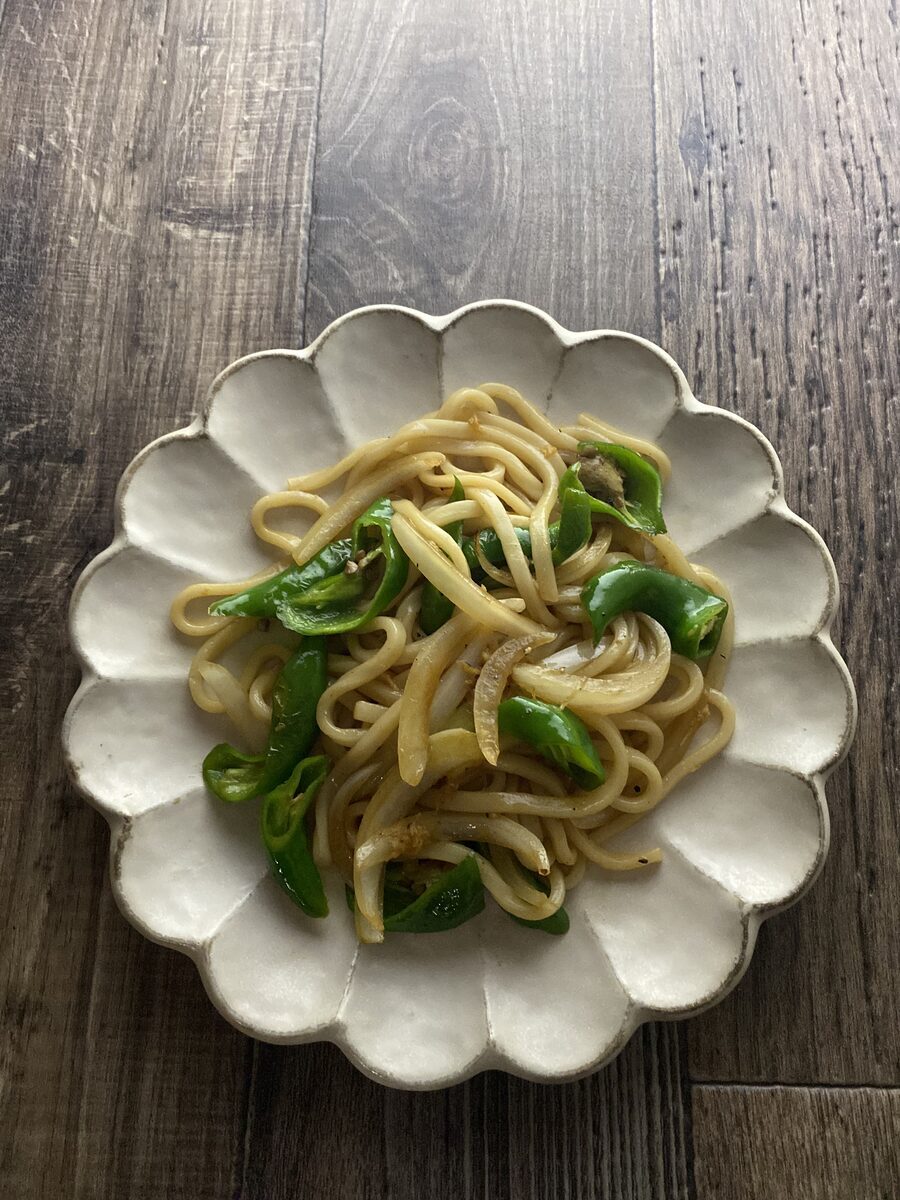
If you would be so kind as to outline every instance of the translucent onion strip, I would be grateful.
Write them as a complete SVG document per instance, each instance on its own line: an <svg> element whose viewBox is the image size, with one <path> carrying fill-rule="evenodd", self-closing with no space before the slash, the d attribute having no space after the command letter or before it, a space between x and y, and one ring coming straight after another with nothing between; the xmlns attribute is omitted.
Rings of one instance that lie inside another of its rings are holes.
<svg viewBox="0 0 900 1200"><path fill-rule="evenodd" d="M463 702L472 688L483 655L496 636L490 631L482 630L471 638L454 665L445 672L435 693L431 707L430 720L430 729L432 733L442 731L452 715Z"/></svg>
<svg viewBox="0 0 900 1200"><path fill-rule="evenodd" d="M506 641L489 657L482 668L475 687L473 709L475 730L479 745L486 760L493 765L497 764L500 750L498 718L498 708L508 683L511 670L531 649L544 644L554 637L550 632L532 634Z"/></svg>
<svg viewBox="0 0 900 1200"><path fill-rule="evenodd" d="M653 653L644 661L617 673L592 679L551 670L542 665L519 665L512 670L513 681L525 692L548 702L568 707L580 714L601 714L620 713L642 706L654 696L668 673L671 653L668 637L660 625L642 614L641 620L651 626L654 637Z"/></svg>
<svg viewBox="0 0 900 1200"><path fill-rule="evenodd" d="M419 471L439 466L444 460L444 455L437 453L429 452L402 458L379 471L369 475L356 486L349 490L318 519L292 552L294 560L301 564L306 562L337 537L378 498L389 493L399 485L414 477Z"/></svg>
<svg viewBox="0 0 900 1200"><path fill-rule="evenodd" d="M408 501L399 500L394 503L395 515L404 518L423 538L427 539L443 552L458 572L465 578L470 579L471 575L468 563L459 545L446 531L420 512Z"/></svg>
<svg viewBox="0 0 900 1200"><path fill-rule="evenodd" d="M431 704L442 675L451 662L461 651L476 627L473 621L464 613L458 613L428 639L428 646L420 650L413 661L402 697L398 733L398 765L401 778L410 785L417 785L424 774L427 763Z"/></svg>
<svg viewBox="0 0 900 1200"><path fill-rule="evenodd" d="M468 578L464 577L440 551L436 550L401 514L395 514L392 524L393 531L405 552L424 576L458 608L467 614L477 623L513 636L539 632L539 627L528 619L514 612Z"/></svg>

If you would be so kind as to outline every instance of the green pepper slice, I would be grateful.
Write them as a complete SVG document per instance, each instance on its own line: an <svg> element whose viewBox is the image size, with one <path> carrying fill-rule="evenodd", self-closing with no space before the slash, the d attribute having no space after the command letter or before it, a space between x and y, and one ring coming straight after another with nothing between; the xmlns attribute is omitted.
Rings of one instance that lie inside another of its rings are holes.
<svg viewBox="0 0 900 1200"><path fill-rule="evenodd" d="M727 601L689 581L658 568L632 560L625 560L599 573L583 586L581 598L592 624L595 641L599 641L610 621L620 613L628 611L645 613L663 625L669 635L673 651L694 660L705 658L713 652L719 640L728 610Z"/></svg>
<svg viewBox="0 0 900 1200"><path fill-rule="evenodd" d="M309 844L305 818L326 775L329 763L324 756L305 758L294 769L289 778L266 794L261 811L261 832L273 875L279 885L308 916L319 918L328 916L328 905L319 871L313 859Z"/></svg>
<svg viewBox="0 0 900 1200"><path fill-rule="evenodd" d="M389 870L386 874L383 902L385 932L434 933L453 929L473 918L485 908L484 891L475 857L466 857L459 864L445 871L419 895ZM352 889L347 888L348 906L354 911L355 905Z"/></svg>
<svg viewBox="0 0 900 1200"><path fill-rule="evenodd" d="M409 561L391 529L393 507L389 498L382 497L354 522L351 535L351 553L341 573L328 576L295 594L282 598L276 607L276 615L285 627L303 634L322 636L353 631L365 625L384 610L397 596L407 581Z"/></svg>
<svg viewBox="0 0 900 1200"><path fill-rule="evenodd" d="M592 512L591 499L584 490L572 487L563 487L563 482L568 474L567 470L560 482L559 490L560 516L559 521L550 526L549 531L553 563L558 566L589 542L592 531Z"/></svg>
<svg viewBox="0 0 900 1200"><path fill-rule="evenodd" d="M465 923L484 909L484 890L476 861L473 857L467 857L458 864L442 874L421 894L399 909L385 908L385 931L390 932L425 933L446 931ZM399 889L393 903L400 902Z"/></svg>
<svg viewBox="0 0 900 1200"><path fill-rule="evenodd" d="M454 605L427 579L423 587L422 598L419 616L419 626L425 634L435 633L453 615ZM458 521L446 526L446 531L461 547L463 543L463 521ZM465 500L465 491L459 479L454 476L454 485L449 498L452 503Z"/></svg>
<svg viewBox="0 0 900 1200"><path fill-rule="evenodd" d="M317 734L316 705L327 684L326 647L324 639L305 639L281 669L273 690L273 712L267 748L263 754L245 754L226 742L215 746L203 760L202 773L206 785L219 799L230 802L240 802L270 791L290 775L298 761L306 755Z"/></svg>
<svg viewBox="0 0 900 1200"><path fill-rule="evenodd" d="M265 617L275 617L278 606L290 597L309 588L323 580L342 572L352 553L351 538L334 541L301 566L293 564L281 572L244 591L225 598L210 606L209 612L214 615Z"/></svg>
<svg viewBox="0 0 900 1200"><path fill-rule="evenodd" d="M605 770L583 722L571 712L554 705L522 696L515 696L501 702L498 708L498 721L500 732L511 735L534 746L547 760L567 773L582 790L589 790L599 786L605 781Z"/></svg>
<svg viewBox="0 0 900 1200"><path fill-rule="evenodd" d="M572 490L586 492L591 511L606 518L611 518L629 527L651 535L666 533L661 504L661 481L657 469L634 451L615 443L581 442L578 446L580 460L566 471L560 482L560 494Z"/></svg>

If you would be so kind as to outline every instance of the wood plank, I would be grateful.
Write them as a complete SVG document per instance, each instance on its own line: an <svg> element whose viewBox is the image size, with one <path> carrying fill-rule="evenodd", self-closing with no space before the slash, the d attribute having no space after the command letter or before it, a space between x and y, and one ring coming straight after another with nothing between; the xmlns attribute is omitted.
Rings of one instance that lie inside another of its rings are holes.
<svg viewBox="0 0 900 1200"><path fill-rule="evenodd" d="M900 1091L894 1089L748 1088L698 1087L693 1088L693 1137L697 1200L717 1200L726 1196L731 1200L849 1200L890 1200L900 1191Z"/></svg>
<svg viewBox="0 0 900 1200"><path fill-rule="evenodd" d="M358 305L383 301L410 304L434 313L496 295L533 302L570 327L622 326L653 337L656 331L649 20L648 1L593 4L589 0L523 5L507 0L492 4L434 4L424 0L331 0L328 9L309 294L309 333L317 334L330 319Z"/></svg>
<svg viewBox="0 0 900 1200"><path fill-rule="evenodd" d="M550 1195L565 1200L685 1200L690 1195L688 1149L685 1144L677 1030L669 1026L642 1029L626 1052L606 1071L581 1082L557 1087L529 1084L494 1072L441 1092L420 1094L386 1089L359 1076L335 1047L259 1048L242 1200L285 1200L298 1195L443 1200L543 1200Z"/></svg>
<svg viewBox="0 0 900 1200"><path fill-rule="evenodd" d="M900 833L895 797L900 748L896 694L900 614L893 603L900 518L896 488L900 375L898 340L900 153L896 132L900 71L897 19L883 5L784 5L778 0L728 6L661 0L655 5L663 341L691 376L702 398L740 412L768 433L784 461L788 501L823 533L835 556L845 595L836 633L860 688L861 722L854 753L828 786L834 832L829 862L809 899L765 930L750 973L730 1001L690 1025L691 1068L695 1078L888 1084L900 1082L900 1019L896 983L900 970L900 945L895 933L900 894L895 855Z"/></svg>
<svg viewBox="0 0 900 1200"><path fill-rule="evenodd" d="M536 303L576 329L608 324L656 335L649 17L646 5L547 4L437 5L415 0L398 5L382 0L329 0L311 240L308 336L358 304L389 300L436 312L499 293ZM687 1196L678 1031L667 1027L639 1035L612 1070L584 1083L551 1089L492 1074L435 1096L396 1094L356 1077L333 1049L259 1049L253 1087L245 1196L274 1200L291 1195L478 1197ZM307 1121L312 1097L318 1120ZM318 1130L333 1131L324 1144Z"/></svg>
<svg viewBox="0 0 900 1200"><path fill-rule="evenodd" d="M188 961L152 946L128 928L114 908L104 878L107 836L103 822L67 787L57 733L76 675L66 655L65 607L76 573L111 537L112 497L120 471L146 440L186 422L216 370L241 352L298 340L301 331L315 104L318 88L322 15L319 0L264 0L252 6L235 2L79 0L41 4L7 0L0 32L0 139L6 166L0 196L0 384L5 420L3 479L5 587L0 605L0 645L9 680L3 694L3 802L0 806L0 979L7 1015L0 1044L0 1171L5 1195L92 1197L219 1197L230 1193L242 1150L249 1043L214 1014Z"/></svg>

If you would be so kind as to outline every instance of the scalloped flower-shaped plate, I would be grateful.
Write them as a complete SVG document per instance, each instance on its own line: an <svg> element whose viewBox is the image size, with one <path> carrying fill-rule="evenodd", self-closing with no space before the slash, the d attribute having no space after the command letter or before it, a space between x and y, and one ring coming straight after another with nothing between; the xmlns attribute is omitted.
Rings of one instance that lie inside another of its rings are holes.
<svg viewBox="0 0 900 1200"><path fill-rule="evenodd" d="M255 354L232 365L213 384L206 416L147 447L128 468L118 489L115 540L84 572L72 597L71 634L83 667L83 681L67 712L64 738L73 778L111 825L112 884L123 914L149 937L192 956L214 1003L231 1022L255 1037L275 1042L335 1041L365 1073L389 1085L420 1089L449 1085L490 1067L546 1082L575 1078L609 1061L643 1020L690 1015L722 998L746 970L761 920L799 898L820 869L829 839L823 783L852 740L857 710L852 682L828 635L838 593L834 568L824 543L783 501L781 465L768 441L746 421L697 402L675 362L651 343L619 332L569 333L536 308L490 300L438 319L397 307L362 308L333 323L307 350ZM664 446L675 468L665 499L668 528L688 554L718 572L734 590L736 648L726 688L737 709L737 731L728 751L688 779L622 843L662 845L665 860L653 871L623 878L591 871L567 903L572 921L570 934L556 939L524 930L491 905L478 919L449 934L389 938L382 947L358 947L339 887L331 881L331 918L307 920L268 878L253 806L222 806L204 794L199 769L205 751L222 736L219 721L193 708L185 683L192 647L169 627L167 608L178 589L199 578L243 578L269 561L249 530L248 513L257 497L430 409L457 386L498 379L517 387L561 425L586 410Z"/></svg>

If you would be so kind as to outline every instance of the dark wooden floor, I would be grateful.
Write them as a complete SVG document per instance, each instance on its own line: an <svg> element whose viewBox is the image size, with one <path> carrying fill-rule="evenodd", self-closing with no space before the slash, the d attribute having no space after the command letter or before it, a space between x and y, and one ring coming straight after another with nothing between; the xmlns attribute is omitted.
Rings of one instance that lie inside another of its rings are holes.
<svg viewBox="0 0 900 1200"><path fill-rule="evenodd" d="M900 468L900 16L894 0L534 0L0 0L0 397L3 406L2 799L0 806L0 1196L98 1200L527 1198L887 1200L900 1194L898 717L900 666L897 473ZM789 502L830 541L845 591L838 635L860 689L861 725L856 748L829 788L835 838L823 877L808 900L767 927L745 983L718 1009L685 1025L646 1028L608 1071L580 1084L548 1088L490 1075L433 1096L393 1093L359 1077L334 1049L258 1047L214 1014L190 963L143 940L116 912L106 879L107 828L67 786L57 732L77 675L66 648L65 606L78 571L110 539L113 490L124 465L147 440L187 422L217 369L244 351L307 342L334 316L366 301L398 301L438 313L487 295L533 301L573 328L619 326L661 341L683 365L701 397L747 416L769 435L784 460Z"/></svg>

